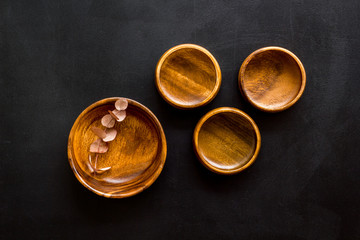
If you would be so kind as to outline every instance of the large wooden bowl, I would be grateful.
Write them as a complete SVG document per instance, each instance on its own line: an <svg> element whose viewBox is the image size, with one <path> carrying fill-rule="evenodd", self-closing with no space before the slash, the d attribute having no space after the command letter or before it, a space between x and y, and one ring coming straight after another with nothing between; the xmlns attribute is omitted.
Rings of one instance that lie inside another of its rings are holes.
<svg viewBox="0 0 360 240"><path fill-rule="evenodd" d="M161 124L153 113L147 108L141 104L131 99L127 99L129 104L126 110L127 115L124 121L119 123L117 122L114 127L118 133L115 139L109 143L109 148L108 152L100 154L96 165L100 168L111 167L107 172L100 174L91 173L87 164L89 157L89 146L97 138L91 130L92 127L101 127L101 118L106 115L108 110L113 110L115 101L119 98L107 98L92 104L83 111L76 120L71 130L68 141L68 156L70 165L76 177L86 188L99 195L112 198L122 198L134 195L149 187L157 178L161 172L165 162L167 151L166 139Z"/></svg>
<svg viewBox="0 0 360 240"><path fill-rule="evenodd" d="M156 67L155 80L157 89L162 97L170 104L175 107L182 109L188 109L202 106L210 102L218 93L221 83L221 73L219 65L211 53L204 48L193 44L183 44L174 47L165 52L159 61Z"/></svg>
<svg viewBox="0 0 360 240"><path fill-rule="evenodd" d="M258 155L261 144L261 139L259 129L253 120L246 114L239 109L228 107L220 107L209 112L200 119L194 131L193 140L194 149L197 156L201 163L207 168L215 173L224 174L234 174L244 170L254 162Z"/></svg>
<svg viewBox="0 0 360 240"><path fill-rule="evenodd" d="M306 82L306 75L305 70L300 60L290 51L279 47L266 47L255 51L248 56L243 63L240 69L238 78L240 91L245 98L255 107L263 111L270 112L276 112L284 110L290 107L298 101L304 91Z"/></svg>

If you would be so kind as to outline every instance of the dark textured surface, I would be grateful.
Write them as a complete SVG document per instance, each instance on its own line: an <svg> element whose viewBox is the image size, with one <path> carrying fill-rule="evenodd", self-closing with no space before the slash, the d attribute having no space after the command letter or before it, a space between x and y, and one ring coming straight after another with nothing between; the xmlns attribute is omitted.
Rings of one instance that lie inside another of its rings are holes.
<svg viewBox="0 0 360 240"><path fill-rule="evenodd" d="M87 239L229 239L360 239L360 146L360 112L359 108L360 72L360 4L359 0L339 1L270 1L264 0L242 1L114 1L1 0L0 5L0 78L1 99L0 222L0 239L7 239ZM78 114L94 101L111 96L125 96L143 103L157 115L164 128L168 143L168 155L164 170L158 179L148 190L132 198L116 200L102 198L85 189L75 178L68 163L66 149L68 133ZM256 121L262 134L262 147L258 159L247 171L231 177L214 175L197 162L191 146L192 131L200 117L208 111L219 106L230 106L242 109ZM301 100L287 111L275 114L262 113L248 105L241 96L237 86L237 73L242 62L253 50L270 45L278 45L293 51L301 60L307 72L307 85ZM167 104L157 93L154 82L154 72L157 61L167 49L181 43L196 43L206 48L218 59L223 75L223 82L218 96L206 107L190 111L177 110Z"/></svg>

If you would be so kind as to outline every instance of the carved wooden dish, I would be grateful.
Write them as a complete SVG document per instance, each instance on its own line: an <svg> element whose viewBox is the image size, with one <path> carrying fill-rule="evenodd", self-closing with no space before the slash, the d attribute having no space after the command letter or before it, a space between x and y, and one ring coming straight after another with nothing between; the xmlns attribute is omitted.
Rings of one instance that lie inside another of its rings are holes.
<svg viewBox="0 0 360 240"><path fill-rule="evenodd" d="M111 167L111 169L101 174L92 173L87 164L89 160L89 146L97 138L91 130L92 127L101 127L101 118L106 115L108 110L113 110L115 101L119 98L107 98L92 104L83 111L76 120L70 132L68 143L68 156L71 167L78 180L87 188L97 194L105 197L116 198L122 198L134 195L149 187L157 178L161 172L165 162L167 151L166 139L161 124L153 113L147 108L141 104L131 99L127 99L128 103L125 120L119 123L116 123L114 127L118 133L115 139L108 144L109 150L105 153L98 157L97 163L99 168Z"/></svg>
<svg viewBox="0 0 360 240"><path fill-rule="evenodd" d="M193 140L194 149L197 156L201 163L207 168L215 173L224 174L235 174L247 168L254 162L258 155L261 144L261 139L259 129L253 120L246 114L239 109L228 107L220 107L209 112L200 119L194 131Z"/></svg>
<svg viewBox="0 0 360 240"><path fill-rule="evenodd" d="M306 75L305 70L300 60L290 51L279 47L266 47L255 51L248 56L243 63L240 69L238 78L239 82L239 87L242 94L253 106L263 111L272 112L276 112L284 110L290 107L298 101L304 91L306 82Z"/></svg>
<svg viewBox="0 0 360 240"><path fill-rule="evenodd" d="M188 109L202 106L210 102L215 97L219 90L221 83L221 73L219 65L211 53L204 48L193 44L184 44L173 47L163 54L156 67L156 74L155 79L157 88L162 97L170 104L175 107L182 109Z"/></svg>

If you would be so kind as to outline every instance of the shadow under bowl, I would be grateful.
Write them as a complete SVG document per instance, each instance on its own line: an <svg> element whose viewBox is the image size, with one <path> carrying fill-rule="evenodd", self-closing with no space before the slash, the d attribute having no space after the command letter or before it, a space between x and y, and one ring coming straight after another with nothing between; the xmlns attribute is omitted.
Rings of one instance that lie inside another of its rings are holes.
<svg viewBox="0 0 360 240"><path fill-rule="evenodd" d="M228 107L223 107L212 110L203 116L198 123L194 131L193 140L194 149L197 156L200 161L205 167L214 172L221 174L234 174L244 170L254 162L258 155L261 144L261 139L259 130L256 124L250 117L239 109Z"/></svg>
<svg viewBox="0 0 360 240"><path fill-rule="evenodd" d="M109 98L98 101L86 108L77 118L70 132L68 143L68 157L70 165L76 177L86 188L99 195L111 198L122 198L131 196L139 193L150 186L157 178L162 170L166 159L167 149L166 139L161 124L153 113L147 108L134 100L128 99L128 107L126 110L126 117L124 121L115 123L114 127L118 133L115 139L108 143L108 151L102 154L98 154L97 164L97 168L102 168L111 167L111 169L101 174L96 174L90 170L88 163L90 158L95 158L95 154L89 152L89 147L97 138L91 130L92 127L104 128L101 124L101 118L108 113L108 110L113 110L115 101L120 98Z"/></svg>
<svg viewBox="0 0 360 240"><path fill-rule="evenodd" d="M278 112L287 109L297 102L303 93L306 83L306 75L305 70L300 60L290 51L279 47L266 47L257 50L248 56L243 63L240 69L238 78L240 91L245 98L255 107L266 112Z"/></svg>
<svg viewBox="0 0 360 240"><path fill-rule="evenodd" d="M157 88L160 94L168 103L177 108L184 109L189 109L202 106L214 99L218 92L221 84L221 73L219 65L211 53L204 48L200 46L192 44L183 44L174 47L165 52L159 61L156 67L155 80Z"/></svg>

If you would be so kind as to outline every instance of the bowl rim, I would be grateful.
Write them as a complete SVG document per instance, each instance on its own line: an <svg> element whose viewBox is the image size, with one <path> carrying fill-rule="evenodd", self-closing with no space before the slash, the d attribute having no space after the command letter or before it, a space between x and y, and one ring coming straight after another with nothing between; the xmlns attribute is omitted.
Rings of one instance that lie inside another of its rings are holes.
<svg viewBox="0 0 360 240"><path fill-rule="evenodd" d="M203 47L195 44L185 43L187 44L183 44L177 45L171 48L164 53L159 60L156 66L155 75L155 84L158 91L165 101L174 107L181 109L190 109L206 105L213 100L219 91L222 79L221 70L219 65L217 61L213 55L209 51ZM179 50L184 49L188 49L194 49L200 51L209 57L215 69L216 77L216 82L214 88L207 98L198 103L189 105L179 103L173 100L165 93L161 87L161 79L160 75L161 69L165 60L173 53Z"/></svg>
<svg viewBox="0 0 360 240"><path fill-rule="evenodd" d="M199 161L209 170L216 173L226 175L230 175L238 173L246 169L253 164L257 157L259 153L261 145L261 137L260 132L258 127L252 118L244 112L236 108L230 107L221 107L212 110L205 114L199 121L196 126L194 130L193 139L193 145L195 153ZM223 169L210 164L199 152L199 143L198 136L199 138L199 133L204 123L210 118L218 114L225 113L227 112L234 113L244 118L249 121L253 128L255 132L256 138L256 146L253 154L246 164L240 167L232 169Z"/></svg>
<svg viewBox="0 0 360 240"><path fill-rule="evenodd" d="M107 193L93 187L86 182L81 176L75 166L73 156L72 140L76 129L80 121L84 115L93 109L99 106L118 100L121 97L112 97L106 98L93 103L84 109L79 115L76 119L69 133L67 149L69 163L74 174L80 183L89 190L100 196L111 198L124 198L132 196L137 194L141 192L151 186L159 176L164 166L166 160L167 152L167 144L165 134L161 125L159 121L155 115L146 107L140 103L132 99L126 98L130 104L144 111L152 120L159 135L159 139L162 145L162 149L160 153L160 163L158 169L148 178L144 181L144 185L123 193Z"/></svg>
<svg viewBox="0 0 360 240"><path fill-rule="evenodd" d="M304 66L300 60L295 54L288 50L284 48L276 46L269 46L258 49L253 52L245 59L240 68L238 76L238 83L240 91L242 95L251 105L260 110L267 112L279 112L287 109L294 105L298 101L302 95L304 91L306 84L306 72ZM265 51L279 51L287 54L294 59L298 66L300 70L301 74L301 86L296 96L289 102L285 104L278 107L264 107L258 104L251 99L249 97L246 93L243 82L246 69L248 63L252 60L254 56Z"/></svg>

